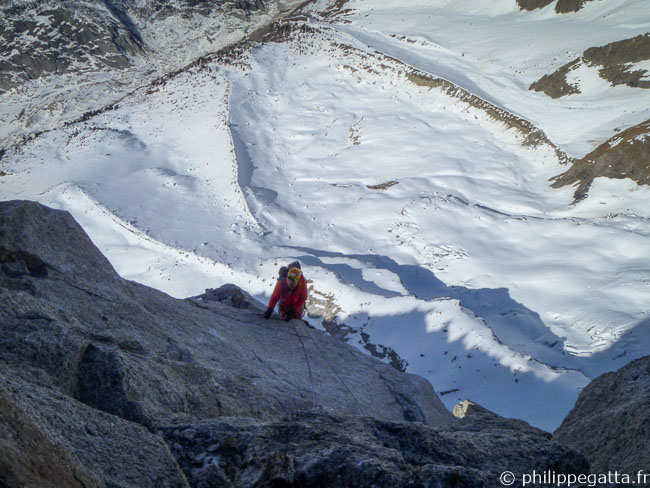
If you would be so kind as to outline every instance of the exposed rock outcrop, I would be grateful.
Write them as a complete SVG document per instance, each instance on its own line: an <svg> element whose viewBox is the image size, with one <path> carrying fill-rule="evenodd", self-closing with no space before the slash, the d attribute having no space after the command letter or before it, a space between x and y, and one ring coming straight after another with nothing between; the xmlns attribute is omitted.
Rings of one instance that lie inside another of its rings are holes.
<svg viewBox="0 0 650 488"><path fill-rule="evenodd" d="M569 158L570 166L568 170L552 179L552 187L575 186L574 197L575 201L579 201L587 197L590 188L595 178L604 177L615 179L631 179L640 185L648 185L650 181L650 121L646 120L638 125L628 128L616 134L580 159L576 158ZM632 68L639 62L650 60L650 34L643 34L630 39L610 43L606 45L587 49L581 57L566 64L550 74L544 76L530 86L531 90L540 91L553 98L580 93L579 83L570 83L566 80L570 72L585 66L598 68L599 75L613 85L625 85L635 88L650 88L650 81L646 80L648 70Z"/></svg>
<svg viewBox="0 0 650 488"><path fill-rule="evenodd" d="M4 288L2 319L7 326L0 353L11 368L32 368L37 377L94 408L149 426L162 422L189 421L224 415L249 415L257 417L281 415L318 405L389 420L415 420L434 425L451 417L425 379L409 375L403 375L323 333L306 328L299 322L265 321L257 311L198 300L176 300L152 289L121 279L69 214L31 203L9 202L0 207L2 241L0 285Z"/></svg>
<svg viewBox="0 0 650 488"><path fill-rule="evenodd" d="M32 2L13 2L2 9L3 17L0 32L3 59L0 63L0 91L7 90L27 80L36 79L46 74L60 74L79 69L125 68L129 66L133 57L144 54L145 46L135 27L122 21L129 17L115 7L112 12L102 5L94 6L88 2L78 2L74 10L57 3L40 2L38 6Z"/></svg>
<svg viewBox="0 0 650 488"><path fill-rule="evenodd" d="M650 355L632 362L618 371L604 374L592 381L581 393L574 408L553 435L553 439L560 443L580 449L588 459L593 473L606 473L611 470L636 475L640 469L650 472L650 451L647 447L650 436ZM647 479L650 484L650 473Z"/></svg>
<svg viewBox="0 0 650 488"><path fill-rule="evenodd" d="M163 440L139 425L88 407L72 398L44 385L39 385L22 379L24 376L0 363L0 459L0 487L61 488L73 487L86 488L136 487L151 488L188 488L188 483Z"/></svg>
<svg viewBox="0 0 650 488"><path fill-rule="evenodd" d="M2 380L0 387L0 452L0 486L35 486L46 487L55 486L55 480L66 487L102 486L101 481L83 470L64 448L57 445L47 436L30 416L16 405L17 386L10 384L7 378L0 376ZM6 388L14 386L13 394Z"/></svg>
<svg viewBox="0 0 650 488"><path fill-rule="evenodd" d="M426 380L401 373L328 336L296 323L263 320L258 311L199 300L177 300L155 290L121 279L69 214L29 202L12 201L0 203L0 321L3 330L0 345L0 370L3 388L13 393L2 413L2 427L10 440L11 416L24 416L25 431L59 446L61 452L49 451L49 456L61 457L60 469L73 478L75 473L85 473L88 479L110 480L117 486L151 486L131 473L129 482L119 481L120 472L106 473L100 464L80 455L79 444L84 443L83 454L126 469L115 451L142 457L141 473L161 463L174 473L174 458L165 455L164 444L152 433L159 425L198 421L228 415L270 418L310 409L315 405L342 412L367 415L386 420L411 420L433 425L452 419ZM22 450L21 443L8 443L0 465L14 466L10 453ZM27 474L6 470L6 480L16 475L28 484ZM167 486L183 486L182 475ZM101 434L89 434L87 428Z"/></svg>
<svg viewBox="0 0 650 488"><path fill-rule="evenodd" d="M520 9L525 10L531 11L537 9L545 7L553 2L555 0L517 0L517 4L519 5Z"/></svg>
<svg viewBox="0 0 650 488"><path fill-rule="evenodd" d="M544 76L529 86L531 90L542 92L552 98L559 98L563 96L581 93L579 87L566 81L570 72L583 66L598 68L599 76L614 85L625 85L635 88L650 88L650 81L646 80L648 72L644 69L633 69L634 64L650 59L650 34L643 34L632 38L613 42L602 46L592 47L584 51L582 56L562 66L552 73Z"/></svg>
<svg viewBox="0 0 650 488"><path fill-rule="evenodd" d="M206 289L204 294L193 298L202 301L211 301L218 302L231 307L241 309L246 309L254 311L262 312L266 311L266 307L249 294L235 285L231 284L227 284L215 289Z"/></svg>
<svg viewBox="0 0 650 488"><path fill-rule="evenodd" d="M580 11L584 6L584 4L593 0L558 0L555 6L555 13L561 14ZM521 9L531 11L536 9L543 8L555 1L556 0L517 0L517 3Z"/></svg>
<svg viewBox="0 0 650 488"><path fill-rule="evenodd" d="M453 410L453 415L458 418L464 418L473 415L477 413L493 413L488 410L480 405L469 400L465 400L456 404Z"/></svg>
<svg viewBox="0 0 650 488"><path fill-rule="evenodd" d="M606 177L614 179L624 179L628 178L640 185L650 185L650 119L640 124L622 131L601 144L593 151L580 159L573 160L569 170L553 178L552 186L556 188L569 185L575 187L574 196L575 202L587 197L589 189L596 177Z"/></svg>

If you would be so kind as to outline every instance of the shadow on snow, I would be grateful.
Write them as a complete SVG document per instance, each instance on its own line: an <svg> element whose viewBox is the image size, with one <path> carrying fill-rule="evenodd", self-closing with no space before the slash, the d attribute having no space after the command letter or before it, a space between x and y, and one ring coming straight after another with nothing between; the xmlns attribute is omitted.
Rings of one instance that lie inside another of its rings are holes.
<svg viewBox="0 0 650 488"><path fill-rule="evenodd" d="M375 283L364 278L361 270L346 263L325 263L322 258L330 258L353 259L367 264L379 270L386 270L395 274L409 294L420 300L454 299L459 301L462 307L471 311L481 318L494 333L498 340L513 350L524 354L528 354L550 365L566 368L576 368L575 359L563 350L564 340L551 332L542 321L539 315L513 299L506 288L495 288L472 289L461 286L448 286L427 269L417 265L403 265L386 256L366 254L345 254L301 247L285 246L307 254L297 257L305 264L330 270L340 276L343 281L357 287L364 292L388 298L403 296L393 290L386 290Z"/></svg>

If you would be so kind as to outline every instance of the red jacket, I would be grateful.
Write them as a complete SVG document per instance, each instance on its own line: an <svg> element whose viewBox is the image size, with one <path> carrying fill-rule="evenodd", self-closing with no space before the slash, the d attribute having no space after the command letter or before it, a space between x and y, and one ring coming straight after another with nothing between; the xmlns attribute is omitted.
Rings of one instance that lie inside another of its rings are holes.
<svg viewBox="0 0 650 488"><path fill-rule="evenodd" d="M277 280L275 287L268 305L272 310L279 301L279 311L283 317L286 315L287 311L291 309L295 310L297 317L301 317L303 312L303 308L308 295L306 281L301 273L297 286L292 290L286 285L286 278L282 278Z"/></svg>

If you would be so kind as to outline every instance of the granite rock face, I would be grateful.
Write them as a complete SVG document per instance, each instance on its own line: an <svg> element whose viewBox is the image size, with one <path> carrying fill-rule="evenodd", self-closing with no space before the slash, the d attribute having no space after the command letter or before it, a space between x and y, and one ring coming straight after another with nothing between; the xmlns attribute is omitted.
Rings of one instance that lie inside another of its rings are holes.
<svg viewBox="0 0 650 488"><path fill-rule="evenodd" d="M36 79L47 74L60 74L80 69L123 68L129 66L133 58L145 53L145 46L135 26L127 21L128 16L114 7L112 11L102 3L78 2L73 6L62 2L12 2L2 8L3 18L0 24L0 36L2 40L0 90L7 90L23 81Z"/></svg>
<svg viewBox="0 0 650 488"><path fill-rule="evenodd" d="M574 451L549 441L547 434L520 421L513 421L489 414L477 414L473 417L434 428L417 423L402 423L388 422L366 417L354 417L313 410L273 421L262 422L248 418L226 418L198 424L177 426L164 429L164 436L192 485L199 487L320 487L324 486L367 487L490 487L503 486L499 480L501 473L511 470L519 480L523 473L546 470L575 473L587 473L588 465L583 457Z"/></svg>
<svg viewBox="0 0 650 488"><path fill-rule="evenodd" d="M588 459L593 473L605 473L612 471L636 475L640 469L650 472L650 450L648 450L648 440L650 436L650 355L632 362L618 371L604 374L592 381L581 393L574 408L553 435L553 439L560 443L580 449ZM646 479L650 484L650 474Z"/></svg>
<svg viewBox="0 0 650 488"><path fill-rule="evenodd" d="M231 307L212 301L174 299L155 290L121 279L69 214L31 203L9 202L0 206L1 314L5 329L0 355L10 368L31 370L31 375L96 409L149 426L165 422L197 420L225 415L246 415L261 417L285 414L318 405L389 420L412 420L434 425L452 417L423 378L403 374L318 331L306 328L301 322L265 321L258 311Z"/></svg>
<svg viewBox="0 0 650 488"><path fill-rule="evenodd" d="M0 429L6 434L0 457L0 482L11 485L55 486L54 479L80 480L82 486L186 486L184 478L162 440L154 434L161 425L203 421L224 416L246 416L262 420L322 407L346 414L361 414L388 421L417 421L431 426L447 422L452 418L426 380L402 373L321 332L304 326L298 321L264 320L259 311L199 299L178 300L152 289L121 279L70 215L32 202L0 202L0 396L1 400ZM33 446L34 457L57 469L17 468L16 455L26 448L25 443ZM121 456L138 461L129 465Z"/></svg>
<svg viewBox="0 0 650 488"><path fill-rule="evenodd" d="M44 385L22 379L17 373L0 364L0 460L0 486L37 488L90 487L107 488L116 487L185 488L189 486L165 443L142 426L88 407L72 398Z"/></svg>

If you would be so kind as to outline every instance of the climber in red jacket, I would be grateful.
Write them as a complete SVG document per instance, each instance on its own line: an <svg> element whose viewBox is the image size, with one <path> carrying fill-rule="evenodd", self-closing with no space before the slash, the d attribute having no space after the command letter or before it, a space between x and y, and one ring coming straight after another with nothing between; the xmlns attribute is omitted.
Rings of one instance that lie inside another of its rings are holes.
<svg viewBox="0 0 650 488"><path fill-rule="evenodd" d="M267 320L270 317L275 307L279 302L279 311L282 317L287 321L296 318L301 318L303 313L303 309L308 294L306 281L299 267L293 266L288 271L284 279L282 271L276 284L264 316Z"/></svg>

